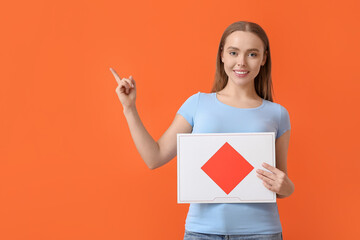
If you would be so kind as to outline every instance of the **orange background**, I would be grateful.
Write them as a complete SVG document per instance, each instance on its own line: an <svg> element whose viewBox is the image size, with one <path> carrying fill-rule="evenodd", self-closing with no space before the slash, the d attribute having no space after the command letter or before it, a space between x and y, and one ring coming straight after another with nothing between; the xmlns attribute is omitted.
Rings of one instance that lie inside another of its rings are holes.
<svg viewBox="0 0 360 240"><path fill-rule="evenodd" d="M188 204L177 204L176 159L154 171L148 169L135 148L115 90L117 84L108 67L112 67L123 77L133 76L137 84L137 105L140 116L149 132L157 141L171 123L178 109L187 98L198 91L209 92L213 82L217 49L222 33L233 21L246 20L259 23L269 35L272 58L275 101L286 107L290 114L292 130L288 156L288 170L290 179L295 183L295 193L288 198L277 200L285 239L353 239L360 234L359 221L359 153L359 80L360 33L358 29L360 4L358 0L330 1L303 0L299 1L238 1L139 1L42 1L3 1L0 11L1 36L0 41L0 105L1 109L0 128L0 240L25 239L182 239Z"/></svg>

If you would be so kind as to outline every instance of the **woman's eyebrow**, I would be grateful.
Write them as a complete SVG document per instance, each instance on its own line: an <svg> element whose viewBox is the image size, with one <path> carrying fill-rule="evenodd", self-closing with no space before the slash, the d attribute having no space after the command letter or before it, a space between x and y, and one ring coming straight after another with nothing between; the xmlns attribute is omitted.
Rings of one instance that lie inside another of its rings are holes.
<svg viewBox="0 0 360 240"><path fill-rule="evenodd" d="M255 48L251 48L251 49L246 50L249 51L255 51L260 52L259 49ZM239 48L233 47L231 46L226 49L229 50L227 49L241 50Z"/></svg>

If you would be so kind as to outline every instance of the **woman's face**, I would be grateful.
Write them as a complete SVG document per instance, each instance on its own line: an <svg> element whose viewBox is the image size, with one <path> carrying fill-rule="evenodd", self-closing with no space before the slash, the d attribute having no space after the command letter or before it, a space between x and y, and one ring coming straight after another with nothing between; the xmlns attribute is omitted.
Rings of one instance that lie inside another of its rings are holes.
<svg viewBox="0 0 360 240"><path fill-rule="evenodd" d="M229 78L228 81L232 81L235 85L242 85L253 84L254 79L258 74L260 70L261 65L265 65L266 57L264 54L264 46L262 40L256 35L254 33L242 31L235 31L228 36L225 42L225 44L221 55L221 59L224 64L224 69Z"/></svg>

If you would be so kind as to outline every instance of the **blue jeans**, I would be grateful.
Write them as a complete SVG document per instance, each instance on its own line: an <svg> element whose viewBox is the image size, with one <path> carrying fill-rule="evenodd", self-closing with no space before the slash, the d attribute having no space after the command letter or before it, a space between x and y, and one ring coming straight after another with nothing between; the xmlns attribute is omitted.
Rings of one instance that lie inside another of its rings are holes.
<svg viewBox="0 0 360 240"><path fill-rule="evenodd" d="M260 234L240 235L225 235L207 234L192 232L185 230L184 240L282 240L282 232L274 234Z"/></svg>

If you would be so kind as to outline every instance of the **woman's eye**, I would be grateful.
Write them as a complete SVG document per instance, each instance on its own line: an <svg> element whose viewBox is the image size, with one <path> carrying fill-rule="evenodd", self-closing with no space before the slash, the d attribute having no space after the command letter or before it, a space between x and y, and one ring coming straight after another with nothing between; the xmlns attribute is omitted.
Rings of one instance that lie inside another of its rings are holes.
<svg viewBox="0 0 360 240"><path fill-rule="evenodd" d="M257 54L255 53L250 53L249 55L253 57L257 56Z"/></svg>
<svg viewBox="0 0 360 240"><path fill-rule="evenodd" d="M228 54L232 55L232 53L237 53L235 52L231 52Z"/></svg>

